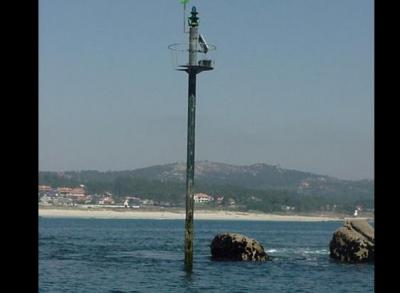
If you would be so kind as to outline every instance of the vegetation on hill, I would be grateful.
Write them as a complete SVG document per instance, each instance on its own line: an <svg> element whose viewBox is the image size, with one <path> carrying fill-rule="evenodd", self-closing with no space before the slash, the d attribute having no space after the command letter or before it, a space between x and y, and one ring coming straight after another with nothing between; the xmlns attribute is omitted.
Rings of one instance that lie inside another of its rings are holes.
<svg viewBox="0 0 400 293"><path fill-rule="evenodd" d="M267 212L289 211L304 212L325 211L352 212L357 205L361 206L365 209L374 209L374 198L373 181L369 180L349 181L293 170L288 170L264 164L258 164L247 166L238 166L208 162L197 162L196 166L195 191L209 194L223 196L224 200L220 203L220 207L235 207L241 210L257 210ZM185 206L185 166L181 163L170 164L128 171L109 171L105 172L93 171L39 172L39 184L49 185L53 187L74 187L84 183L89 194L101 194L105 192L111 192L117 199L132 195L161 202L168 202L174 206ZM217 206L216 201L208 206Z"/></svg>

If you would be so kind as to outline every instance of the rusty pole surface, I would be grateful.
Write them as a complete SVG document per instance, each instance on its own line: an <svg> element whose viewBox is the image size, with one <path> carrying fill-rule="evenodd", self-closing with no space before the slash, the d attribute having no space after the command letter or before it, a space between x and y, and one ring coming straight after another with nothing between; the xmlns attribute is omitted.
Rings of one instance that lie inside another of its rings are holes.
<svg viewBox="0 0 400 293"><path fill-rule="evenodd" d="M195 149L195 121L196 99L196 74L190 73L189 74L188 118L187 147L187 160L186 183L186 210L185 233L185 268L188 272L192 270L193 262L193 243L194 231L193 227L194 205L194 194L193 190L194 182Z"/></svg>

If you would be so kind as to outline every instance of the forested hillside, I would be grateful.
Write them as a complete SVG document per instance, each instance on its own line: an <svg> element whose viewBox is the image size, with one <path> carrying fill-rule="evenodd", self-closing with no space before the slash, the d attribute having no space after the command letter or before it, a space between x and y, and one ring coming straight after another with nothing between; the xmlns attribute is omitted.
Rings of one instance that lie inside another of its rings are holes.
<svg viewBox="0 0 400 293"><path fill-rule="evenodd" d="M231 199L235 202L238 209L248 210L279 211L288 207L294 207L296 211L342 211L351 212L357 204L366 209L372 209L374 205L374 182L370 180L360 180L356 181L342 180L326 176L293 170L283 169L278 166L273 166L265 164L257 164L246 166L238 166L205 161L196 163L195 175L196 191L225 197L221 205L228 206ZM100 194L104 192L110 192L117 198L132 194L159 201L169 202L175 206L184 206L185 192L185 163L175 163L128 171L110 171L106 172L94 171L39 172L39 183L55 187L60 186L73 187L84 184L90 194Z"/></svg>

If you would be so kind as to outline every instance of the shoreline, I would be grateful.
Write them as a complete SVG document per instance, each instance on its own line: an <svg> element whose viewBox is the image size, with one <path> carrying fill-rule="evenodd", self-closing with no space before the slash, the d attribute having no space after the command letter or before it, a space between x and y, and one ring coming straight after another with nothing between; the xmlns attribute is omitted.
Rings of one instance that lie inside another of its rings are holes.
<svg viewBox="0 0 400 293"><path fill-rule="evenodd" d="M79 209L47 208L39 208L38 213L40 217L51 218L69 218L114 219L143 219L166 220L185 220L185 210L177 211L154 211L132 210L121 210L101 209L103 210L89 209L85 210ZM294 215L282 215L251 212L223 211L197 210L194 215L194 220L238 220L261 221L290 221L305 222L328 221L343 221L346 217L332 216L326 216L322 215L318 216ZM365 218L369 220L374 218Z"/></svg>

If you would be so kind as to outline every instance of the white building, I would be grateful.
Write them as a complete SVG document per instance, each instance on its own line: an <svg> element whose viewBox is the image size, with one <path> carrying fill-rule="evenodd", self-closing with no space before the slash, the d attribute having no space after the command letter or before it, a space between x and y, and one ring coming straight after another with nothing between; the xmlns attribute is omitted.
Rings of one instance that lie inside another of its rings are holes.
<svg viewBox="0 0 400 293"><path fill-rule="evenodd" d="M195 203L201 203L213 201L215 199L211 196L203 193L196 193L198 194L194 194L194 199Z"/></svg>

